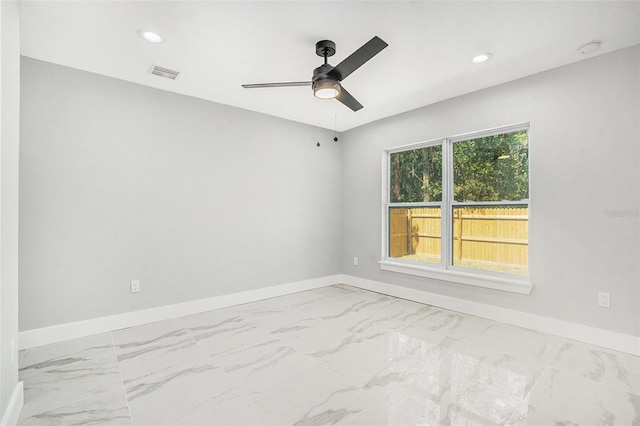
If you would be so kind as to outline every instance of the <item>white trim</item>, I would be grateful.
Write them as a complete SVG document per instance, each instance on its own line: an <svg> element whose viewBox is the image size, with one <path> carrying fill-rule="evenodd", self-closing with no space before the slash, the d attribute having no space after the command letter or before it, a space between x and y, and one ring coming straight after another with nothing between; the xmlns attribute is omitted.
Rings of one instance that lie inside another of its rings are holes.
<svg viewBox="0 0 640 426"><path fill-rule="evenodd" d="M388 233L389 227L388 220L389 222L389 210L387 207L388 202L390 199L390 170L389 151L382 151L382 163L383 167L382 172L382 182L381 225L382 234L381 239L382 244L381 253L381 259L387 258L389 254L389 237Z"/></svg>
<svg viewBox="0 0 640 426"><path fill-rule="evenodd" d="M247 303L327 286L340 283L341 275L333 275L319 278L285 284L203 299L120 314L25 331L19 332L19 342L20 350L111 331L143 324L175 318L221 308Z"/></svg>
<svg viewBox="0 0 640 426"><path fill-rule="evenodd" d="M381 241L382 245L380 265L381 270L437 279L450 282L530 295L532 285L528 276L524 278L516 274L462 268L453 264L453 233L454 221L452 216L453 208L459 206L508 205L525 205L530 208L530 200L482 202L460 202L454 200L453 147L455 143L484 137L515 132L525 130L530 133L530 123L526 122L448 137L391 148L383 150L382 161L382 219L381 230L382 234ZM407 208L439 206L441 213L440 263L438 268L434 263L429 265L406 262L390 257L390 209L397 207ZM442 150L442 202L410 202L392 203L390 194L391 188L391 154L422 148L438 146L440 143Z"/></svg>
<svg viewBox="0 0 640 426"><path fill-rule="evenodd" d="M526 280L522 280L498 277L494 275L475 273L466 273L457 271L450 269L437 269L406 263L385 260L377 262L382 270L419 276L463 284L522 294L529 294L532 290L532 284Z"/></svg>
<svg viewBox="0 0 640 426"><path fill-rule="evenodd" d="M525 130L529 131L530 127L530 121L521 123L498 127L484 130L465 133L452 136L445 138L454 143L457 142L464 141L503 134L515 132Z"/></svg>
<svg viewBox="0 0 640 426"><path fill-rule="evenodd" d="M2 419L1 426L13 426L17 425L24 403L24 391L23 382L21 381L16 384L13 392Z"/></svg>
<svg viewBox="0 0 640 426"><path fill-rule="evenodd" d="M447 296L347 275L342 275L342 282L345 284L401 298L477 316L558 336L591 344L618 351L640 356L640 336L635 336L543 316Z"/></svg>
<svg viewBox="0 0 640 426"><path fill-rule="evenodd" d="M391 154L427 147L438 146L443 142L444 138L436 138L434 139L426 140L412 143L400 146L389 148L384 150L385 157Z"/></svg>
<svg viewBox="0 0 640 426"><path fill-rule="evenodd" d="M341 283L372 291L506 323L635 355L640 357L640 337L524 312L428 292L347 275L335 275L314 279L177 304L106 317L21 332L19 334L20 349L24 349L133 326L251 302ZM19 415L23 402L22 383L19 383L20 389L16 388L9 407ZM9 409L3 419L2 425L13 425L3 422L14 418Z"/></svg>

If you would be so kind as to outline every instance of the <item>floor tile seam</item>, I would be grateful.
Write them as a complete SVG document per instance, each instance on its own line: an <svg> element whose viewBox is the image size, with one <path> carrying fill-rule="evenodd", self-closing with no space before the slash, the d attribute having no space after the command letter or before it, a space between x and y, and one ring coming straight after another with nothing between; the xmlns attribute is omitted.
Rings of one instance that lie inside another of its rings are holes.
<svg viewBox="0 0 640 426"><path fill-rule="evenodd" d="M189 338L196 344L194 345L200 353L204 356L211 366L220 370L224 373L227 378L230 378L224 369L223 366L216 362L215 358L210 352L205 345L201 343L201 341L196 338L189 327L183 327L182 330L184 330ZM253 321L249 320L253 324L258 324Z"/></svg>
<svg viewBox="0 0 640 426"><path fill-rule="evenodd" d="M322 364L322 363L315 361L318 365L313 368L320 368L325 371L332 373L338 376L349 384L349 388L354 388L354 391L360 391L364 393L361 395L370 399L374 399L374 397L371 393L355 383L351 379L331 368ZM336 389L332 389L327 396L325 395L326 399L311 407L307 412L309 412L318 407L328 402L336 392ZM263 410L260 402L269 396L258 399L252 398L256 405L266 414L265 410ZM287 425L292 424L274 420L273 417L266 415L276 425ZM277 384L287 379L283 378L280 380L271 384ZM357 401L358 397L349 401L352 403ZM337 424L343 424L339 420ZM344 390L344 389L341 388L337 391ZM311 424L306 422L302 424ZM265 388L272 387L270 386L266 386ZM311 370L310 368L305 371Z"/></svg>
<svg viewBox="0 0 640 426"><path fill-rule="evenodd" d="M386 408L390 405L388 401L384 400L380 395L377 395L372 391L361 388L365 392L367 397L371 400L369 404L364 407L357 415L361 413L365 412L376 405L382 406ZM349 423L339 422L338 421L338 425L349 425Z"/></svg>
<svg viewBox="0 0 640 426"><path fill-rule="evenodd" d="M386 298L394 300L405 300L395 296L368 290L363 290L360 292L355 293L349 296L354 297L360 297L366 305L362 308L365 310L369 310L375 308L379 308L382 306L374 302L362 297L362 296L366 294L370 294L377 295L379 299ZM384 304L390 301L389 300L385 300ZM415 302L418 303L420 302Z"/></svg>
<svg viewBox="0 0 640 426"><path fill-rule="evenodd" d="M392 362L405 361L417 361L423 365L424 365L430 361L426 360L422 357L426 354L423 352L418 353L413 353L405 355L402 357L397 357L393 359L388 363L386 367L390 366ZM447 358L453 359L455 353L455 344L459 343L457 339L449 336L449 338L455 341L450 346L443 349L438 349L437 351L438 361L441 362ZM430 354L435 350L435 345L433 349L427 352ZM479 361L483 363L485 361Z"/></svg>
<svg viewBox="0 0 640 426"><path fill-rule="evenodd" d="M72 364L63 365L53 368L45 369L38 371L26 375L20 375L18 376L21 381L27 381L33 377L42 374L50 374L57 373L61 370L70 366L73 366L73 362ZM100 352L100 356L96 356L95 358L91 359L91 361L99 361L102 359L109 357L114 363L114 367L118 368L118 358L114 351L113 345L112 347ZM104 364L100 364L100 366L102 369ZM83 398L82 400L87 399ZM111 354L108 353L111 352Z"/></svg>
<svg viewBox="0 0 640 426"><path fill-rule="evenodd" d="M206 411L210 406L212 408L216 405L221 405L234 400L237 396L232 397L227 400L219 401L215 398L218 394L207 387L205 392L202 393L207 397L207 400L192 408L195 411L202 410L189 417L196 417L200 415L202 411ZM163 423L161 424L181 425L187 419L182 411L173 411L165 418L162 420L172 422L170 423ZM225 377L231 385L228 391L232 392L235 391L240 396L247 396L240 387L229 378ZM129 404L129 396L125 389L125 396L132 425L137 426L146 426L147 424L142 424L136 425ZM180 391L191 388L195 385L182 383L177 385L173 384L173 389ZM221 369L219 369L221 373L225 372Z"/></svg>
<svg viewBox="0 0 640 426"><path fill-rule="evenodd" d="M562 344L556 351L554 355L549 358L549 361L540 364L538 363L533 363L535 367L540 367L539 373L537 377L526 375L529 377L533 377L527 393L522 397L528 400L530 397L533 390L535 386L549 369L552 369L551 364L559 352L562 346ZM481 362L484 363L488 361L482 360ZM488 345L480 345L485 347ZM493 363L487 362L491 365ZM527 365L530 363L526 363Z"/></svg>
<svg viewBox="0 0 640 426"><path fill-rule="evenodd" d="M550 336L558 337L564 340L569 344L578 347L591 348L589 347L597 348L597 351L618 356L629 357L635 359L636 362L640 362L640 355L635 355L630 353L624 352L606 347L593 343L588 343L584 341L577 340L567 337L561 337L553 335ZM590 349L585 349L590 351Z"/></svg>
<svg viewBox="0 0 640 426"><path fill-rule="evenodd" d="M181 330L184 330L189 338L194 342L195 347L211 365L213 367L222 370L221 366L214 362L214 358L204 346L192 334L190 329L185 327ZM187 348L180 348L181 351Z"/></svg>
<svg viewBox="0 0 640 426"><path fill-rule="evenodd" d="M476 421L475 425L476 424L481 424L484 426L498 426L502 423L498 423L486 418L481 414L476 413L467 408L455 403L451 402L447 408L447 414L445 419L449 419L450 422L450 418L453 409L460 413ZM439 424L442 424L443 419ZM510 415L509 419L512 417ZM448 425L451 423L446 423Z"/></svg>
<svg viewBox="0 0 640 426"><path fill-rule="evenodd" d="M271 422L271 424L275 426L281 424L278 422L271 416L261 407L259 405L252 401L253 405Z"/></svg>
<svg viewBox="0 0 640 426"><path fill-rule="evenodd" d="M350 424L348 423L341 423L342 420L345 420L358 414L375 402L375 397L369 393L369 392L354 384L354 389L347 388L335 389L331 391L328 395L324 395L324 399L317 401L317 403L309 408L298 420L295 424L313 424L308 421L304 422L299 421L303 419L308 419L307 415L311 414L315 410L330 403L333 398L339 393L344 392L354 392L357 394L348 398L348 404L337 407L348 412L351 407L359 403L364 399L369 401L362 409L356 412L351 412L344 417L342 417L331 424ZM332 405L330 405L318 414L334 411ZM311 422L314 417L315 416L311 416ZM344 375L339 377L344 379Z"/></svg>
<svg viewBox="0 0 640 426"><path fill-rule="evenodd" d="M81 403L92 400L97 400L112 392L116 392L120 393L121 389L119 388L112 388L98 394L64 403L60 405L55 406L42 411L37 411L32 413L25 417L20 416L21 421L22 420L48 413L56 411ZM20 422L17 424L20 425ZM130 419L130 413L129 416Z"/></svg>
<svg viewBox="0 0 640 426"><path fill-rule="evenodd" d="M301 377L305 377L305 373L312 370L319 370L327 372L332 372L347 380L350 383L359 388L361 388L343 375L320 362L304 354L300 354L312 362L313 366L305 369L303 373L297 373ZM276 387L281 383L291 379L295 374L288 374L267 383L256 389L256 391L262 391ZM260 407L260 401L265 397L259 398L254 397L252 392L248 390L240 383L236 382L237 384L250 400Z"/></svg>
<svg viewBox="0 0 640 426"><path fill-rule="evenodd" d="M247 398L255 404L255 401L251 397L250 392L241 385L241 383L231 375L221 366L213 364L218 369L226 381L230 384L232 388L238 391L238 394ZM210 354L210 358L214 358L211 356Z"/></svg>
<svg viewBox="0 0 640 426"><path fill-rule="evenodd" d="M196 342L197 349L204 354L211 363L213 367L218 368L223 371L227 376L228 374L224 369L223 365L216 361L216 356L209 351L208 348L191 334L190 333L190 337ZM227 358L231 355L226 354L228 355L222 356L222 358ZM294 350L297 350L291 346L287 346ZM279 342L284 343L284 341L277 339ZM229 352L228 350L223 353ZM235 349L241 349L240 347ZM191 333L188 329L186 330ZM260 325L257 322L256 324Z"/></svg>
<svg viewBox="0 0 640 426"><path fill-rule="evenodd" d="M254 394L259 392L253 392L245 386L242 383L240 379L236 379L228 376L232 384L238 389L239 393L250 401L262 412L271 420L274 425L278 425L281 423L274 421L276 420L269 416L259 403L259 399ZM275 381L264 386L265 389L270 387L278 382L278 380ZM263 390L262 388L258 388L257 391ZM284 381L284 378L280 379Z"/></svg>
<svg viewBox="0 0 640 426"><path fill-rule="evenodd" d="M640 389L636 391L628 389L624 389L618 386L608 383L599 381L586 377L575 372L567 369L559 368L554 366L548 365L547 369L556 371L560 373L568 375L576 379L584 380L590 383L598 386L602 386L616 391L631 394L640 397Z"/></svg>
<svg viewBox="0 0 640 426"><path fill-rule="evenodd" d="M472 345L480 349L490 349L494 348L494 346L482 340L478 341L481 337L479 336L473 336L472 338L464 339L460 339L454 338L460 343L468 345ZM528 365L533 364L544 369L551 366L550 365L558 354L554 351L554 355L550 357L548 361L540 362L527 362L521 359L521 357L515 357ZM500 348L496 349L501 353L507 355L511 355ZM481 362L488 362L485 360L481 360Z"/></svg>
<svg viewBox="0 0 640 426"><path fill-rule="evenodd" d="M120 386L114 388L110 388L100 392L68 401L61 403L56 403L55 405L44 410L40 409L29 414L26 418L45 413L53 411L58 410L65 407L76 404L81 403L88 400L101 397L111 392L116 391L120 392ZM24 403L27 403L26 399Z"/></svg>
<svg viewBox="0 0 640 426"><path fill-rule="evenodd" d="M323 290L327 291L325 290L331 289L331 286L324 286L326 287L315 288L317 289L308 290L308 291L323 297L326 298L333 298L334 296L335 295L330 295L324 294ZM338 290L337 289L335 293L336 293L340 296L349 295L345 293L341 294L338 294Z"/></svg>
<svg viewBox="0 0 640 426"><path fill-rule="evenodd" d="M536 367L540 367L538 376L527 374L527 378L531 377L533 379L531 382L527 392L523 397L523 399L529 399L533 390L535 386L547 370L550 367L539 364ZM490 367L494 367L494 364L491 360L484 359L480 360L477 360L480 365L484 365ZM453 357L455 354L455 347L451 347L445 351L447 353L443 356L449 356Z"/></svg>
<svg viewBox="0 0 640 426"><path fill-rule="evenodd" d="M534 403L526 402L528 408L525 420L528 415L531 407L535 413L539 413L546 414L553 417L557 420L560 420L564 422L568 422L571 424L575 424L565 416L559 413L554 410L549 410L542 407L537 404L532 404ZM507 421L506 425L511 425L510 421L519 414L515 412ZM563 423L556 423L554 424L565 424Z"/></svg>
<svg viewBox="0 0 640 426"><path fill-rule="evenodd" d="M255 398L253 396L251 391L242 385L241 381L232 377L227 373L223 370L224 375L234 387L234 388L238 390L239 394L244 397L247 398L254 404L260 408L257 403Z"/></svg>
<svg viewBox="0 0 640 426"><path fill-rule="evenodd" d="M311 353L307 353L299 349L294 342L298 339L287 341L295 344L288 347L291 347L299 354L311 360L315 363L319 364L323 367L325 367L324 363L318 360L316 356L313 355L323 350L318 350ZM357 340L354 342L349 342L357 344L370 340L364 335L347 330L342 329L340 330L348 334L348 337L353 337ZM329 349L337 349L331 353L330 357L331 356L349 349L338 350L341 346L334 345ZM377 336L372 339L377 339L383 336ZM329 355L328 353L324 355Z"/></svg>
<svg viewBox="0 0 640 426"><path fill-rule="evenodd" d="M436 330L428 328L422 325L428 317L426 317L421 319L417 319L413 321L411 325L416 326L415 327L424 331L435 333L450 334L448 330ZM460 343L467 342L471 342L475 339L479 338L484 330L480 330L482 331L472 333L468 336L462 338L450 336L455 339ZM468 315L466 316L473 317L472 315Z"/></svg>
<svg viewBox="0 0 640 426"><path fill-rule="evenodd" d="M371 304L371 305L364 306L363 308L358 311L359 312L363 312L363 311L376 317L381 318L379 310L383 307L379 305L375 305ZM390 316L386 317L392 320L402 322L404 323L406 321L395 317ZM400 315L401 314L397 314L396 316Z"/></svg>
<svg viewBox="0 0 640 426"><path fill-rule="evenodd" d="M550 363L552 363L558 359L562 350L563 345L558 351L558 352L553 358ZM624 365L622 367L628 372L635 374L640 378L640 368L637 373L632 371L627 370ZM555 369L568 372L572 371L556 365ZM605 351L603 350L602 352L627 355L621 352L611 351ZM630 356L636 358L638 358L638 366L640 366L640 357L636 357L633 355L629 355ZM570 339L566 339L566 340L571 341Z"/></svg>
<svg viewBox="0 0 640 426"><path fill-rule="evenodd" d="M113 347L114 354L116 357L116 359L120 381L121 389L123 393L126 407L127 407L127 411L129 416L130 424L133 425L133 418L131 412L129 401L124 382L120 365L120 361L118 359L117 352L115 348L115 342L113 336L113 332L110 332L110 335Z"/></svg>
<svg viewBox="0 0 640 426"><path fill-rule="evenodd" d="M27 375L21 377L31 377L32 375L44 372L49 372L61 369L78 362L89 360L93 360L102 358L106 354L113 350L113 346L103 349L93 354L85 360L79 361L75 361L71 363L50 368L47 368L29 373ZM74 355L75 354L68 354L61 356L52 358L41 361L35 364L31 364L31 366L50 361L60 358L67 357ZM20 363L17 370L20 375Z"/></svg>
<svg viewBox="0 0 640 426"><path fill-rule="evenodd" d="M270 421L272 425L279 425L282 423L276 421L273 417L266 412L250 395L243 393L241 394L246 398Z"/></svg>
<svg viewBox="0 0 640 426"><path fill-rule="evenodd" d="M344 374L328 365L325 365L327 366L321 364L321 367L328 371L329 371L339 376L345 380L349 383L368 394L370 394L371 398L376 396L369 390L364 387L366 384L361 386L355 382Z"/></svg>
<svg viewBox="0 0 640 426"><path fill-rule="evenodd" d="M242 321L248 325L252 325L257 327L260 326L260 322L254 318L248 318L246 313L242 312L230 317L223 321L217 320L213 324L201 322L196 326L183 326L182 329L186 331L188 336L192 338L197 342L200 342L200 340L207 340L204 338L199 340L192 330L195 330L198 326L211 327L216 327L221 325L227 321L227 320L234 319L237 317L241 317L241 321ZM220 332L233 331L241 331L246 332L247 330L238 329L234 329L226 330L224 329Z"/></svg>
<svg viewBox="0 0 640 426"><path fill-rule="evenodd" d="M322 290L329 290L333 289L335 293L341 296L348 296L356 294L367 291L369 290L359 289L361 288L350 286L348 286L357 289L355 292L349 292L341 290L332 285L329 286L327 286L316 288L317 289L307 290L327 297L333 297L333 295L328 296L325 294L323 294Z"/></svg>
<svg viewBox="0 0 640 426"><path fill-rule="evenodd" d="M553 368L551 365L554 361L559 355L564 345L564 343L559 346L554 355L550 357L550 360L546 364L546 366L542 369L540 373L532 382L528 392L526 396L527 400L531 397L532 392L536 385L541 379L547 371L554 369L560 372L560 370ZM562 338L563 341L566 340Z"/></svg>
<svg viewBox="0 0 640 426"><path fill-rule="evenodd" d="M323 295L327 298L333 300L338 300L350 298L355 298L359 296L362 292L358 292L356 293L347 293L334 296L332 294L331 296Z"/></svg>
<svg viewBox="0 0 640 426"><path fill-rule="evenodd" d="M249 402L260 412L270 421L273 426L280 424L276 422L260 407L253 400L249 399ZM203 414L201 413L196 413L183 419L184 425L191 425L190 420L199 417ZM233 402L233 400L229 401L225 401L217 405L221 407L229 403ZM248 398L249 397L243 394L241 395ZM208 409L213 409L214 407L212 406ZM264 426L263 424L258 426Z"/></svg>
<svg viewBox="0 0 640 426"><path fill-rule="evenodd" d="M256 399L252 396L253 392L242 383L244 379L240 378L236 378L226 371L224 367L220 366L219 368L225 377L233 386L239 393L247 398L255 404L259 406ZM257 390L265 389L273 386L287 379L293 375L293 373L278 378L271 381L263 385L259 388ZM307 358L307 355L298 351L294 348L290 348L295 351L300 355ZM314 365L314 368L318 366L323 367L321 364L316 361L313 363L319 365Z"/></svg>
<svg viewBox="0 0 640 426"><path fill-rule="evenodd" d="M526 396L527 404L540 412L548 414L552 416L557 419L567 420L572 423L571 420L566 418L563 414L560 408L556 406L549 408L542 408L539 404L530 402L535 385L539 384L540 380L547 371L548 370L555 370L551 367L547 367L540 375L536 381L536 383L532 385L529 392Z"/></svg>

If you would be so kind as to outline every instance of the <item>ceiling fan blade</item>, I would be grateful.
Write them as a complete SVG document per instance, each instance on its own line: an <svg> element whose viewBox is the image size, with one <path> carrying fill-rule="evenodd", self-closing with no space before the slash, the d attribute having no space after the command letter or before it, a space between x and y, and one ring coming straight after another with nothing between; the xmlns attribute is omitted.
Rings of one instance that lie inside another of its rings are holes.
<svg viewBox="0 0 640 426"><path fill-rule="evenodd" d="M311 86L312 82L310 81L306 81L302 82L289 82L269 83L247 84L242 85L243 88L262 88L285 87L294 87Z"/></svg>
<svg viewBox="0 0 640 426"><path fill-rule="evenodd" d="M342 86L340 92L336 99L355 112L363 108L363 106L347 91Z"/></svg>
<svg viewBox="0 0 640 426"><path fill-rule="evenodd" d="M374 36L373 38L358 49L340 63L329 72L328 76L337 80L341 81L389 45L378 37Z"/></svg>

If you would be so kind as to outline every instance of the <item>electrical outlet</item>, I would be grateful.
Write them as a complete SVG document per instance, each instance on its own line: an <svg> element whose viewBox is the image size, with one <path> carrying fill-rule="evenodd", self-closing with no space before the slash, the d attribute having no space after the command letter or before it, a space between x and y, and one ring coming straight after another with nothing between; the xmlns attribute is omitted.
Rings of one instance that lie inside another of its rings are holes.
<svg viewBox="0 0 640 426"><path fill-rule="evenodd" d="M353 265L358 266L359 262L358 257L354 257L353 260Z"/></svg>
<svg viewBox="0 0 640 426"><path fill-rule="evenodd" d="M140 281L138 280L132 280L130 284L130 289L131 293L136 293L140 291Z"/></svg>
<svg viewBox="0 0 640 426"><path fill-rule="evenodd" d="M599 292L598 295L598 304L601 308L602 307L610 308L610 293L603 292Z"/></svg>

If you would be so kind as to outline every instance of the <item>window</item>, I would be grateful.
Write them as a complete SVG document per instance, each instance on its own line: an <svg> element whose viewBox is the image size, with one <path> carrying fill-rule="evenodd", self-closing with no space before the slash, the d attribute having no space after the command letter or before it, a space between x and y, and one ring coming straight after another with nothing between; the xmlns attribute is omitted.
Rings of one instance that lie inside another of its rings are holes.
<svg viewBox="0 0 640 426"><path fill-rule="evenodd" d="M500 288L505 284L526 282L528 275L528 242L529 188L528 125L521 125L458 137L447 138L386 151L387 186L384 207L384 255L381 264L382 269L428 276L462 282ZM517 286L516 291L529 293L531 286ZM497 286L485 284L492 282L502 283Z"/></svg>

